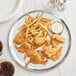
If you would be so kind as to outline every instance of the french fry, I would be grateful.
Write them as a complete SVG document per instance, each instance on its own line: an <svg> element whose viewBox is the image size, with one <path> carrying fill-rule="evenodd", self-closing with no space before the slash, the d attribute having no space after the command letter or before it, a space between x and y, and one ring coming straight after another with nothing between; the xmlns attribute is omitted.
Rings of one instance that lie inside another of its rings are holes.
<svg viewBox="0 0 76 76"><path fill-rule="evenodd" d="M43 18L42 16L41 20L44 21L52 21L52 19L47 18Z"/></svg>
<svg viewBox="0 0 76 76"><path fill-rule="evenodd" d="M21 30L25 29L25 28L30 26L34 24L34 23L38 21L39 22L43 14L43 11L40 16L39 16L35 19L34 19L32 23L31 21L31 23L26 25L26 26L21 29ZM30 15L29 14L29 16L30 16Z"/></svg>
<svg viewBox="0 0 76 76"><path fill-rule="evenodd" d="M43 15L43 11L41 14L41 15L35 25L37 25L40 21Z"/></svg>
<svg viewBox="0 0 76 76"><path fill-rule="evenodd" d="M29 14L27 14L28 18L32 20L35 18Z"/></svg>
<svg viewBox="0 0 76 76"><path fill-rule="evenodd" d="M19 30L21 29L26 26L24 25L20 27L17 29Z"/></svg>
<svg viewBox="0 0 76 76"><path fill-rule="evenodd" d="M40 23L39 22L39 26L45 31L46 31L49 36L52 37L52 35L45 26Z"/></svg>

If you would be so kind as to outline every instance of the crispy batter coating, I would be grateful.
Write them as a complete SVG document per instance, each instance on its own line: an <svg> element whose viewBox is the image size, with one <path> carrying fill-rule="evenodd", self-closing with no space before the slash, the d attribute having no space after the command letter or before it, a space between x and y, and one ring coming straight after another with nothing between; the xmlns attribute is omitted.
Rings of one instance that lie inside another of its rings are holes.
<svg viewBox="0 0 76 76"><path fill-rule="evenodd" d="M46 46L49 47L50 47L50 41L47 39L46 39L44 44L45 48Z"/></svg>
<svg viewBox="0 0 76 76"><path fill-rule="evenodd" d="M26 41L26 34L23 34L23 32L19 33L21 32L18 32L15 37L13 41L14 43L18 45L25 41Z"/></svg>
<svg viewBox="0 0 76 76"><path fill-rule="evenodd" d="M52 38L52 39L56 39L58 42L63 43L65 42L65 38L58 34L54 34Z"/></svg>
<svg viewBox="0 0 76 76"><path fill-rule="evenodd" d="M61 56L62 52L62 47L61 47L57 50L56 54L51 57L52 60L54 61L58 60Z"/></svg>
<svg viewBox="0 0 76 76"><path fill-rule="evenodd" d="M45 40L45 37L36 37L35 39L35 43L36 45L40 45L44 44Z"/></svg>
<svg viewBox="0 0 76 76"><path fill-rule="evenodd" d="M45 47L43 51L42 52L43 55L48 58L51 58L51 56L56 54L56 49L55 48L51 48L51 50L49 47Z"/></svg>
<svg viewBox="0 0 76 76"><path fill-rule="evenodd" d="M51 39L52 48L58 48L59 44L59 43L60 42L55 39Z"/></svg>
<svg viewBox="0 0 76 76"><path fill-rule="evenodd" d="M55 48L51 48L51 49L47 47L45 47L45 48L42 52L42 53L46 58L51 59L54 61L55 61L60 58L61 54L62 47L58 48L60 49Z"/></svg>
<svg viewBox="0 0 76 76"><path fill-rule="evenodd" d="M31 49L31 47L29 43L25 42L20 45L19 46L15 45L16 49L18 49L18 51L24 53L27 49Z"/></svg>
<svg viewBox="0 0 76 76"><path fill-rule="evenodd" d="M44 58L42 54L40 53L42 52L38 52L34 50L27 50L26 53L27 56L30 57L30 62L32 62L34 64L43 64L44 62Z"/></svg>
<svg viewBox="0 0 76 76"><path fill-rule="evenodd" d="M60 43L64 43L65 42L65 38L60 35L56 34L54 34L51 39L52 48L58 48L58 47Z"/></svg>
<svg viewBox="0 0 76 76"><path fill-rule="evenodd" d="M43 64L44 62L44 58L42 54L37 52L35 54L30 57L30 61L34 64Z"/></svg>

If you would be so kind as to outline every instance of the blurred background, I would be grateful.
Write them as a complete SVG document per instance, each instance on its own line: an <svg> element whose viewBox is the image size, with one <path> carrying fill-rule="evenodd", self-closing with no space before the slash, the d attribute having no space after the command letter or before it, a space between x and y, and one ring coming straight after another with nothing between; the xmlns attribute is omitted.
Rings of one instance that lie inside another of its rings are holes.
<svg viewBox="0 0 76 76"><path fill-rule="evenodd" d="M76 7L75 9L76 5L76 0L66 0L66 9L64 11L58 12L54 12L55 15L56 13L59 17L63 18L63 19L67 24L71 32L72 40L72 46L69 54L65 61L59 66L58 67L54 69L49 71L36 73L37 72L30 72L26 70L25 70L15 63L15 61L14 61L9 53L8 46L8 34L11 27L14 21L27 12L34 10L46 10L45 8L44 8L42 4L42 0L23 0L23 4L21 9L14 18L13 18L6 22L2 23L0 23L0 39L3 43L4 46L3 51L5 51L0 58L1 59L3 59L7 57L7 58L15 64L15 70L16 68L15 75L13 76L50 76L48 75L53 76L76 76L76 51L75 49L76 45L76 41L75 43L76 39ZM12 10L13 8L12 6L11 9L8 5L9 8L4 10L4 12L2 12L2 8L5 8L3 7L4 6L0 7L0 14L2 13L6 14L5 13L7 10L9 13L9 9ZM10 1L8 0L10 4L11 3L13 4L10 6L14 5L14 2L12 2L16 0L12 0ZM5 3L6 1L4 0L0 0L1 1L3 2ZM46 11L50 11L51 12L52 10L48 10ZM0 2L0 4L1 6L1 2ZM45 1L47 0L43 0Z"/></svg>

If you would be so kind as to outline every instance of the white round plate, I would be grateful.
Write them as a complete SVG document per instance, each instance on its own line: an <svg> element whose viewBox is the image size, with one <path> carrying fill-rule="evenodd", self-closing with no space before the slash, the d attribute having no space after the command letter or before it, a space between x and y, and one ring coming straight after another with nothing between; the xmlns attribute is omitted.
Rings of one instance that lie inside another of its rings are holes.
<svg viewBox="0 0 76 76"><path fill-rule="evenodd" d="M47 64L46 65L36 64L32 64L32 63L28 65L28 68L25 67L25 62L27 62L28 58L28 56L24 62L24 54L18 52L16 48L14 46L13 39L16 34L18 30L18 28L24 24L27 13L20 17L13 25L10 31L9 35L9 39L8 43L9 41L9 46L10 52L15 61L21 66L26 69L30 70L39 71L43 71L51 69L56 67L64 61L64 60L67 56L69 52L71 45L71 37L70 32L67 26L63 20L61 19L56 18L52 13L45 11L44 12L44 17L48 18L52 18L54 22L55 21L59 21L64 25L64 29L62 33L62 36L66 38L66 41L63 45L62 56L56 61L49 60ZM37 14L42 12L42 10L38 10L29 12L27 12L34 16L37 15Z"/></svg>
<svg viewBox="0 0 76 76"><path fill-rule="evenodd" d="M12 18L18 13L21 8L23 1L24 0L0 0L0 23L5 22Z"/></svg>

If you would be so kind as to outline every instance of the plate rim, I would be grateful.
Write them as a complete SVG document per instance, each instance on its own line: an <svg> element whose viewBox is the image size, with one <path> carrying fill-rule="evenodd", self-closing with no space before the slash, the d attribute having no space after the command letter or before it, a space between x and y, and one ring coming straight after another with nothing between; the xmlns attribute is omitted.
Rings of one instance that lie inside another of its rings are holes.
<svg viewBox="0 0 76 76"><path fill-rule="evenodd" d="M59 19L58 17L57 17L51 12L43 10L33 10L35 11L31 11L24 14L20 17L13 23L11 28L10 28L8 36L8 41L7 39L8 43L8 48L11 55L14 61L23 68L29 71L46 71L51 70L57 67L64 62L64 61L67 57L70 51L71 47L71 39L72 41L71 34L69 28L63 19L60 19L64 24L68 31L69 37L70 42L69 40L69 46L67 52L63 58L61 59L63 60L61 60L56 64L53 66L46 69L34 69L26 68L19 64L13 56L11 51L9 43L9 39L11 31L14 26L13 25L23 17L27 15L28 13L39 12L45 12L49 14L51 14L55 17Z"/></svg>
<svg viewBox="0 0 76 76"><path fill-rule="evenodd" d="M15 10L14 8L13 12L8 15L7 15L3 18L0 19L0 23L6 22L7 21L11 19L15 16L16 16L17 12L18 13L22 6L23 2L23 0L17 0L15 1L19 4L17 4Z"/></svg>

